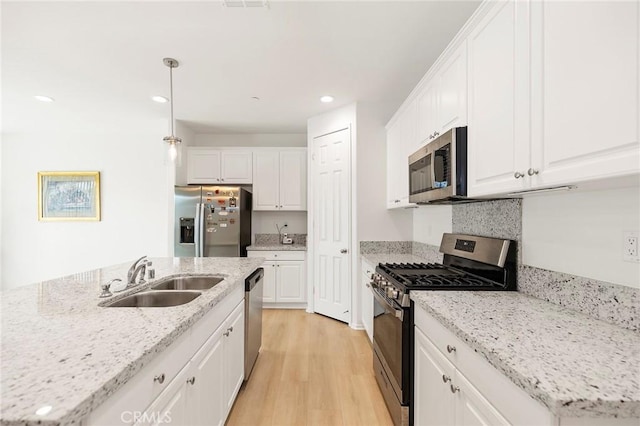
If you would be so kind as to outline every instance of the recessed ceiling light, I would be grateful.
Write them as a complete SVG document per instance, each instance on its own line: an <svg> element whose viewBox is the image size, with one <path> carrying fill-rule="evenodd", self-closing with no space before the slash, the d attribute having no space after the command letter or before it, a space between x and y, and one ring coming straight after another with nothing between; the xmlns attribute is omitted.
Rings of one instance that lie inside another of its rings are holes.
<svg viewBox="0 0 640 426"><path fill-rule="evenodd" d="M320 97L320 101L324 103L329 103L334 101L334 98L331 96L327 95Z"/></svg>
<svg viewBox="0 0 640 426"><path fill-rule="evenodd" d="M161 96L152 96L152 100L159 103L166 103L170 100L168 98Z"/></svg>
<svg viewBox="0 0 640 426"><path fill-rule="evenodd" d="M35 95L34 98L40 101L45 102L53 102L54 100L54 99L48 96L40 95Z"/></svg>

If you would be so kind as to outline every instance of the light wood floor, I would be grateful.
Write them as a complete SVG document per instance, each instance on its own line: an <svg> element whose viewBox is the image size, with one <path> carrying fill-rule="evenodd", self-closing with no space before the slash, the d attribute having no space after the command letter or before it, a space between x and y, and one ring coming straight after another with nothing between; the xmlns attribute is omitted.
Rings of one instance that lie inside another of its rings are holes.
<svg viewBox="0 0 640 426"><path fill-rule="evenodd" d="M262 349L250 378L242 388L227 421L227 426L246 425L361 425L371 426L393 425L373 374L371 345L365 332L351 329L345 324L316 314L309 314L302 310L270 310L263 310L263 332Z"/></svg>

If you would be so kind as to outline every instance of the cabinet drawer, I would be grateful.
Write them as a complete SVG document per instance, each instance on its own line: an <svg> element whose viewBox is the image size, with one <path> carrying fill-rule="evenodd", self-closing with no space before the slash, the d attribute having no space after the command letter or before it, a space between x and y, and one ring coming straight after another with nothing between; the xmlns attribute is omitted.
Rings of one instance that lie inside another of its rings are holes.
<svg viewBox="0 0 640 426"><path fill-rule="evenodd" d="M88 426L99 425L110 426L124 424L131 424L126 413L144 411L149 405L174 379L182 368L187 364L193 353L189 344L190 330L188 330L132 378L114 395L94 411L83 424Z"/></svg>
<svg viewBox="0 0 640 426"><path fill-rule="evenodd" d="M506 376L464 342L445 327L436 319L419 306L414 307L415 327L427 336L440 352L454 365L457 370L469 380L482 394L511 424L528 425L545 425L552 424L553 419L550 411L515 384ZM448 345L451 352L447 349Z"/></svg>
<svg viewBox="0 0 640 426"><path fill-rule="evenodd" d="M268 261L276 261L291 260L304 261L306 254L304 251L248 251L248 257L264 257Z"/></svg>

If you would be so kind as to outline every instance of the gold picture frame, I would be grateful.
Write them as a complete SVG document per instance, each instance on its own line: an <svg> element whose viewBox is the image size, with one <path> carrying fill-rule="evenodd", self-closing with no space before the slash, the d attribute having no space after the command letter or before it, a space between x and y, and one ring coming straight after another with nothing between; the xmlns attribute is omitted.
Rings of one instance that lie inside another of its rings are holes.
<svg viewBox="0 0 640 426"><path fill-rule="evenodd" d="M38 221L101 221L100 198L100 171L71 171L69 172L38 172Z"/></svg>

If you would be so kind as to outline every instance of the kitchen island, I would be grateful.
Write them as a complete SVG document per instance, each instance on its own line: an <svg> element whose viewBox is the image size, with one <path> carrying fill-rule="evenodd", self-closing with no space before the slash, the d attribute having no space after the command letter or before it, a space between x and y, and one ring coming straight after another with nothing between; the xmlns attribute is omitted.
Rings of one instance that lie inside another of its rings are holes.
<svg viewBox="0 0 640 426"><path fill-rule="evenodd" d="M18 288L1 294L0 299L2 325L1 368L1 409L0 422L7 425L64 424L78 424L164 351L209 312L214 312L230 293L243 292L244 279L263 263L263 258L151 258L158 278L110 297L115 300L148 287L164 277L180 275L216 275L224 277L222 281L189 303L174 307L152 308L119 308L98 306L106 300L100 298L100 285L116 278L125 280L131 263L116 265Z"/></svg>

